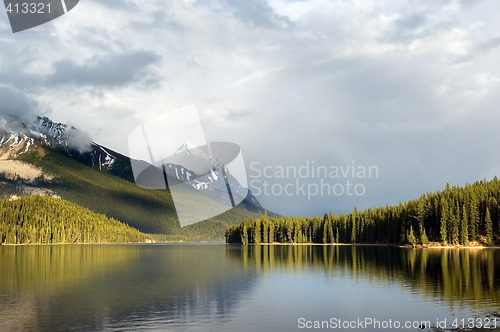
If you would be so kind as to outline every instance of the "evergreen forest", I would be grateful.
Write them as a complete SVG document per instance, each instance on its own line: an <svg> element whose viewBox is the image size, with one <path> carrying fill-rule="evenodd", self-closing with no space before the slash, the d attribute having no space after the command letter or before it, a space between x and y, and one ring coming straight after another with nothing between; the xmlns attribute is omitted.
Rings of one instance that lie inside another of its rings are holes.
<svg viewBox="0 0 500 332"><path fill-rule="evenodd" d="M462 187L446 185L444 190L426 194L417 199L396 205L368 209L359 211L355 208L351 213L334 215L331 211L322 217L291 217L269 218L267 214L255 219L247 219L238 225L228 227L225 235L227 243L257 244L262 243L287 243L394 244L422 245L439 244L447 246L470 245L493 245L497 243L500 232L500 180L496 177L490 181L482 180Z"/></svg>
<svg viewBox="0 0 500 332"><path fill-rule="evenodd" d="M125 224L101 214L97 214L76 204L56 198L39 196L27 196L10 200L6 199L0 200L0 244L26 244L35 243L40 244L63 243L109 243L142 242L148 241L150 237Z"/></svg>

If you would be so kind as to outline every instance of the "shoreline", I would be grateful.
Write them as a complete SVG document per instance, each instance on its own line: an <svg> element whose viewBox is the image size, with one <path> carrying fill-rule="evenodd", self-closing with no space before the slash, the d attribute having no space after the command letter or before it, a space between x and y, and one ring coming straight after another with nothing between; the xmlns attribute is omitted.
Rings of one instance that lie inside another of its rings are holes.
<svg viewBox="0 0 500 332"><path fill-rule="evenodd" d="M447 246L441 245L416 245L384 244L374 243L376 244L362 243L357 243L353 244L349 243L285 243L275 242L273 243L255 243L245 244L248 246L325 246L337 246L372 247L391 247L413 249L500 249L500 246L496 245L489 246L477 245L474 246L470 245L466 246L462 245ZM193 244L214 244L237 245L245 245L241 243L227 243L223 241L148 241L144 242L114 242L92 243L23 243L19 244L5 243L0 243L0 246L34 246L63 245L141 245L182 244L188 245Z"/></svg>
<svg viewBox="0 0 500 332"><path fill-rule="evenodd" d="M227 244L222 241L149 241L145 242L113 242L91 243L22 243L18 244L8 243L0 243L0 247L3 246L36 246L65 245L139 245L176 244L188 244L186 245L193 244Z"/></svg>
<svg viewBox="0 0 500 332"><path fill-rule="evenodd" d="M475 246L469 245L470 246L458 245L450 246L436 245L417 245L413 246L411 245L389 244L379 244L357 243L352 244L348 243L285 243L276 242L272 243L251 243L245 245L257 245L268 246L275 245L298 246L308 245L315 246L356 246L363 247L361 246L372 247L392 247L414 249L490 249L500 249L500 246L496 245L488 246L479 245ZM244 244L238 243L226 243L231 244L243 245Z"/></svg>

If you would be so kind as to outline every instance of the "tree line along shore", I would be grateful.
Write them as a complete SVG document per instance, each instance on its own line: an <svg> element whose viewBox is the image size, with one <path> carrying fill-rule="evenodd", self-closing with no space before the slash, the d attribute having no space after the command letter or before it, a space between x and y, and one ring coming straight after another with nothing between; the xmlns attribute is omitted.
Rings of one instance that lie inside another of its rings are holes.
<svg viewBox="0 0 500 332"><path fill-rule="evenodd" d="M446 246L476 246L483 245L490 246L498 243L500 231L500 181L495 177L490 181L482 180L462 187L446 185L444 190L426 194L417 199L396 205L367 209L359 212L355 207L352 213L335 215L331 212L325 213L323 217L288 217L270 218L266 214L256 219L247 219L238 225L228 227L225 236L227 243L257 244L264 243L373 244L421 245L438 244Z"/></svg>

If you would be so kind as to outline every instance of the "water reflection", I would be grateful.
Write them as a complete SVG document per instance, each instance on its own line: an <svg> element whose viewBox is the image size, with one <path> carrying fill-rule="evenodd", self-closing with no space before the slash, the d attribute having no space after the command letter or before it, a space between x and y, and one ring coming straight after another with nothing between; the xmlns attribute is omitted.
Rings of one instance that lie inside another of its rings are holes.
<svg viewBox="0 0 500 332"><path fill-rule="evenodd" d="M379 315L399 313L400 317L406 316L404 305L411 305L411 311L420 311L424 317L438 307L473 309L488 313L498 312L500 300L500 268L500 251L491 249L456 249L422 250L387 247L282 245L259 246L221 245L66 245L62 246L0 246L0 320L2 330L64 331L69 330L80 331L156 329L161 330L255 330L256 326L269 330L288 330L296 328L297 315L307 313L325 319L333 312L341 316L374 314L373 301L387 301L376 310ZM345 297L355 293L350 302ZM425 298L420 302L412 302L418 298Z"/></svg>
<svg viewBox="0 0 500 332"><path fill-rule="evenodd" d="M352 277L355 281L360 278L376 283L384 282L399 283L405 287L411 287L413 291L429 296L436 300L445 301L451 306L457 305L488 306L500 312L500 249L411 249L384 246L376 247L372 246L298 245L256 245L254 246L242 246L240 251L234 250L227 253L237 256L247 268L253 268L264 275L278 271L298 273L318 273L333 277L339 275Z"/></svg>
<svg viewBox="0 0 500 332"><path fill-rule="evenodd" d="M16 330L66 331L70 328L74 330L89 331L108 329L127 329L133 326L146 326L160 322L173 326L184 326L194 317L210 320L227 318L239 299L251 287L254 276L246 276L241 273L240 264L226 259L224 245L213 246L107 245L75 245L71 246L29 246L0 248L0 320L7 331Z"/></svg>

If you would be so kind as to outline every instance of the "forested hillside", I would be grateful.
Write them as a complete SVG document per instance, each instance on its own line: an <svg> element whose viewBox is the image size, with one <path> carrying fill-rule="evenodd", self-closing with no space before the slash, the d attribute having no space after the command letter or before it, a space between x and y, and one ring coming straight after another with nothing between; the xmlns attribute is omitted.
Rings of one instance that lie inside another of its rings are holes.
<svg viewBox="0 0 500 332"><path fill-rule="evenodd" d="M57 195L64 199L89 209L96 213L104 214L127 224L145 233L161 235L154 238L158 240L223 241L225 231L228 225L238 223L249 217L256 218L258 214L249 212L242 209L232 209L208 220L181 228L169 190L151 190L142 188L133 183L108 173L89 167L58 151L48 148L43 148L36 152L29 152L20 156L18 160L34 165L53 177L52 179L38 178L34 183L28 185ZM0 182L0 195L5 192L4 198L13 194L20 195L16 190L19 186L19 182L3 179L4 183ZM193 209L204 209L203 205L198 200L197 204L193 204Z"/></svg>
<svg viewBox="0 0 500 332"><path fill-rule="evenodd" d="M102 243L145 242L150 237L140 232L135 229L116 220L96 213L72 203L56 198L37 196L27 196L10 200L0 200L0 243L11 244L20 244L35 243L39 244L60 243Z"/></svg>
<svg viewBox="0 0 500 332"><path fill-rule="evenodd" d="M290 217L284 218L270 218L266 215L255 220L247 219L239 225L227 227L226 242L231 243L342 243L405 244L427 244L431 242L438 242L444 245L492 245L498 242L500 231L500 182L496 176L492 181L483 180L463 187L446 185L445 190L426 194L417 199L394 206L387 206L359 211L355 208L352 213L335 215L330 212L321 217L303 218Z"/></svg>

